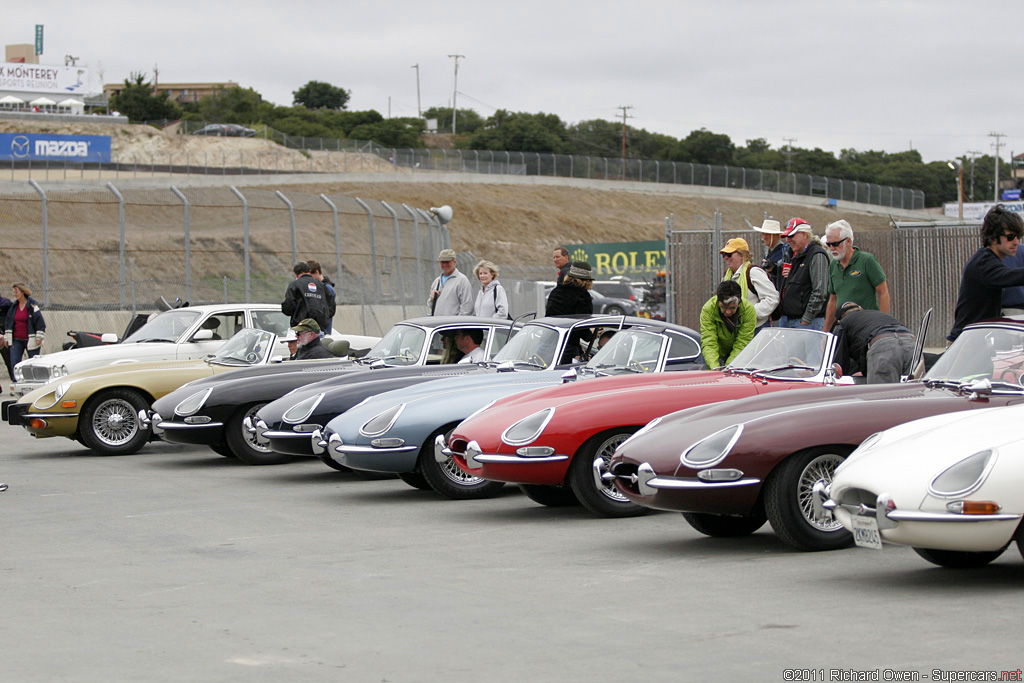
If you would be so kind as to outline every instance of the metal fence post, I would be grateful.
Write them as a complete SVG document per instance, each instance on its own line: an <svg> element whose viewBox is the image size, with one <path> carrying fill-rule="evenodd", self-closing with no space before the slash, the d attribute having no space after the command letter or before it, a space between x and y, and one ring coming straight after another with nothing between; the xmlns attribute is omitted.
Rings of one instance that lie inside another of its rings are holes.
<svg viewBox="0 0 1024 683"><path fill-rule="evenodd" d="M48 200L45 192L38 184L35 180L30 179L28 182L37 192L41 198L42 247L43 293L43 307L49 306L49 282L48 259Z"/></svg>
<svg viewBox="0 0 1024 683"><path fill-rule="evenodd" d="M125 204L123 196L109 181L106 186L117 198L119 205L119 225L120 229L119 248L119 277L120 299L120 306L122 310L125 308L126 302L125 249Z"/></svg>
<svg viewBox="0 0 1024 683"><path fill-rule="evenodd" d="M245 301L249 302L251 298L250 266L251 262L249 229L249 217L248 202L245 196L235 187L231 185L230 190L241 200L243 208L244 251L244 272L245 294Z"/></svg>
<svg viewBox="0 0 1024 683"><path fill-rule="evenodd" d="M340 231L340 226L337 207L324 193L318 196L331 208L333 216L335 243L336 267L336 274L337 280L335 288L339 294L342 290L342 267L341 254Z"/></svg>
<svg viewBox="0 0 1024 683"><path fill-rule="evenodd" d="M375 296L375 303L380 303L380 284L379 269L377 268L375 243L373 214L371 209L364 201L357 197L353 199L367 212L371 257L371 266L373 271Z"/></svg>
<svg viewBox="0 0 1024 683"><path fill-rule="evenodd" d="M674 299L674 246L672 242L672 236L674 220L674 214L670 214L665 220L666 260L666 276L665 281L666 303L666 321L673 324L675 320Z"/></svg>
<svg viewBox="0 0 1024 683"><path fill-rule="evenodd" d="M403 208L412 216L414 224L414 239L417 269L417 281L420 285L424 285L423 270L423 258L420 249L419 214L407 205L402 203Z"/></svg>
<svg viewBox="0 0 1024 683"><path fill-rule="evenodd" d="M170 189L183 203L184 216L184 247L185 269L186 297L187 301L192 299L191 283L191 260L190 237L190 206L188 201L184 194L175 186L171 186Z"/></svg>
<svg viewBox="0 0 1024 683"><path fill-rule="evenodd" d="M400 296L400 302L402 309L402 319L407 318L405 301L406 297L406 291L404 285L401 251L400 228L397 213L387 202L381 202L382 206L390 213L393 219L395 241L396 257Z"/></svg>
<svg viewBox="0 0 1024 683"><path fill-rule="evenodd" d="M275 191L275 195L283 201L288 208L290 224L291 243L292 255L292 264L297 263L297 248L296 225L293 203L280 191Z"/></svg>

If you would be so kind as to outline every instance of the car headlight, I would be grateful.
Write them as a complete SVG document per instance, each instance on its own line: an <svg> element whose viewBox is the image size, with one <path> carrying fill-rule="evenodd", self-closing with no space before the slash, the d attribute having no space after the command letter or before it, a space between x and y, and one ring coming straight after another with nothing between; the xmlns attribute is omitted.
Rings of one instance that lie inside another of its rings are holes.
<svg viewBox="0 0 1024 683"><path fill-rule="evenodd" d="M406 406L406 403L401 403L380 413L362 425L359 431L362 435L370 437L374 436L378 436L387 432L393 425Z"/></svg>
<svg viewBox="0 0 1024 683"><path fill-rule="evenodd" d="M740 436L742 432L742 425L737 424L716 432L692 445L681 454L680 460L683 465L693 468L703 468L712 466L724 459Z"/></svg>
<svg viewBox="0 0 1024 683"><path fill-rule="evenodd" d="M967 495L978 489L991 470L996 458L994 450L986 449L961 460L948 468L933 479L929 486L929 492L940 497L959 497Z"/></svg>
<svg viewBox="0 0 1024 683"><path fill-rule="evenodd" d="M61 365L59 366L55 366L50 368L50 379L51 381L68 375L69 373L68 369L66 365Z"/></svg>
<svg viewBox="0 0 1024 683"><path fill-rule="evenodd" d="M68 391L74 383L73 381L68 381L64 382L61 382L57 387L54 393L55 401L60 401L63 397Z"/></svg>
<svg viewBox="0 0 1024 683"><path fill-rule="evenodd" d="M176 415L185 416L189 416L194 414L201 409L207 399L212 391L212 387L195 393L182 401L175 407L174 411Z"/></svg>
<svg viewBox="0 0 1024 683"><path fill-rule="evenodd" d="M543 431L555 412L555 408L546 408L517 422L504 431L501 437L502 442L508 445L515 446L525 445L535 440Z"/></svg>
<svg viewBox="0 0 1024 683"><path fill-rule="evenodd" d="M24 373L20 366L16 366L14 369L14 381L19 383L24 381Z"/></svg>
<svg viewBox="0 0 1024 683"><path fill-rule="evenodd" d="M304 422L310 416L324 396L324 393L318 393L294 405L286 411L282 417L283 421L290 424L295 424Z"/></svg>

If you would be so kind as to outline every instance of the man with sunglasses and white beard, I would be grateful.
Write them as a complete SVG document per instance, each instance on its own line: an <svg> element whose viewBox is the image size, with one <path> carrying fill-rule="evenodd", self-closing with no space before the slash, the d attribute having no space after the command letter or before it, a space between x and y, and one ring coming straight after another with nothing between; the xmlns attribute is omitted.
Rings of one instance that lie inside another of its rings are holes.
<svg viewBox="0 0 1024 683"><path fill-rule="evenodd" d="M848 302L853 302L866 310L879 310L887 315L890 311L890 296L885 274L877 259L873 255L854 246L854 237L852 228L846 220L839 220L828 225L825 232L825 245L832 258L829 264L829 295L825 318L825 330L830 330L836 320L836 310Z"/></svg>

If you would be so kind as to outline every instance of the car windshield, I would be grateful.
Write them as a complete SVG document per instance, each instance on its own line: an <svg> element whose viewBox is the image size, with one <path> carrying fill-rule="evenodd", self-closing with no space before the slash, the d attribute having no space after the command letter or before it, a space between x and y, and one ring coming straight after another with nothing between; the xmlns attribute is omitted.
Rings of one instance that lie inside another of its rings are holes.
<svg viewBox="0 0 1024 683"><path fill-rule="evenodd" d="M263 362L272 351L275 335L267 331L250 328L244 328L226 341L208 362L215 364L237 366L252 365Z"/></svg>
<svg viewBox="0 0 1024 683"><path fill-rule="evenodd" d="M381 360L391 365L414 365L418 363L423 349L426 332L421 328L410 325L397 324L366 354L365 361Z"/></svg>
<svg viewBox="0 0 1024 683"><path fill-rule="evenodd" d="M512 361L517 367L524 369L546 369L552 365L558 345L559 335L557 330L543 325L528 324L505 345L498 353L493 356L492 361L496 363Z"/></svg>
<svg viewBox="0 0 1024 683"><path fill-rule="evenodd" d="M124 339L122 343L163 341L168 342L177 342L188 329L192 327L197 319L201 316L201 312L193 309L177 309L163 312L154 317L130 336Z"/></svg>
<svg viewBox="0 0 1024 683"><path fill-rule="evenodd" d="M924 377L925 382L953 383L958 384L979 379L988 379L995 383L1005 383L1021 389L1024 375L1024 328L998 327L978 327L966 329L936 362Z"/></svg>
<svg viewBox="0 0 1024 683"><path fill-rule="evenodd" d="M766 328L757 334L726 368L731 371L744 372L789 379L812 377L818 375L825 361L825 352L828 346L830 335L819 331L788 328Z"/></svg>
<svg viewBox="0 0 1024 683"><path fill-rule="evenodd" d="M624 330L616 333L609 340L583 368L583 372L591 371L601 374L620 374L652 372L657 370L662 348L666 340L663 336L654 333L638 330Z"/></svg>

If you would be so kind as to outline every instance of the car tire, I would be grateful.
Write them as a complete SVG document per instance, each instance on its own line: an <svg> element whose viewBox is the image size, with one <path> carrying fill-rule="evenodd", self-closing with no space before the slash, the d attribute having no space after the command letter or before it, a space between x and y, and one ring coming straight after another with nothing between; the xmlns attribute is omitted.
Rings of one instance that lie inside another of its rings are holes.
<svg viewBox="0 0 1024 683"><path fill-rule="evenodd" d="M138 416L139 412L150 407L149 403L139 392L129 389L109 389L96 394L88 400L79 418L79 432L83 445L96 452L105 455L126 455L136 453L149 439L151 430L141 424Z"/></svg>
<svg viewBox="0 0 1024 683"><path fill-rule="evenodd" d="M682 516L695 530L707 536L721 538L741 537L751 535L762 527L768 519L763 512L758 514L742 516L719 515L715 514L683 512Z"/></svg>
<svg viewBox="0 0 1024 683"><path fill-rule="evenodd" d="M580 501L571 487L529 484L519 484L519 488L531 500L541 505L549 507L567 507L580 505Z"/></svg>
<svg viewBox="0 0 1024 683"><path fill-rule="evenodd" d="M237 457L235 455L227 445L223 444L217 444L213 445L210 445L211 450L220 455L224 457L233 458Z"/></svg>
<svg viewBox="0 0 1024 683"><path fill-rule="evenodd" d="M853 545L852 534L840 525L830 513L822 520L815 520L812 501L812 487L819 480L828 485L836 468L843 462L852 449L846 446L825 446L810 449L791 455L777 466L768 476L763 492L765 511L775 533L788 545L802 551L818 551L844 548Z"/></svg>
<svg viewBox="0 0 1024 683"><path fill-rule="evenodd" d="M453 423L432 433L421 448L417 463L416 469L437 493L451 500L462 500L492 498L504 487L504 482L491 481L471 475L460 468L450 456L445 463L437 463L434 452L434 441L438 435L444 434L447 443L456 425Z"/></svg>
<svg viewBox="0 0 1024 683"><path fill-rule="evenodd" d="M642 516L650 513L651 509L633 502L620 493L613 485L606 482L598 483L594 470L595 465L599 459L606 466L616 448L636 431L635 429L619 429L602 433L590 438L575 456L569 470L569 483L579 502L592 513L609 518L618 518Z"/></svg>
<svg viewBox="0 0 1024 683"><path fill-rule="evenodd" d="M400 479L411 487L421 490L430 491L434 489L421 473L417 472L405 472L397 474Z"/></svg>
<svg viewBox="0 0 1024 683"><path fill-rule="evenodd" d="M256 440L255 435L248 432L243 424L246 417L255 420L256 413L267 404L264 403L244 405L233 414L225 424L225 438L231 450L239 460L248 465L274 465L291 461L291 456L273 452L268 447L259 445Z"/></svg>
<svg viewBox="0 0 1024 683"><path fill-rule="evenodd" d="M920 556L929 562L942 567L954 569L969 569L983 567L996 559L1005 551L1005 547L997 551L984 551L980 552L960 551L920 548L914 547L913 550Z"/></svg>
<svg viewBox="0 0 1024 683"><path fill-rule="evenodd" d="M626 314L623 308L619 306L615 305L610 306L606 307L605 312L606 315L620 316Z"/></svg>

